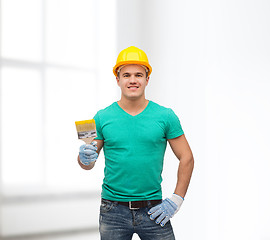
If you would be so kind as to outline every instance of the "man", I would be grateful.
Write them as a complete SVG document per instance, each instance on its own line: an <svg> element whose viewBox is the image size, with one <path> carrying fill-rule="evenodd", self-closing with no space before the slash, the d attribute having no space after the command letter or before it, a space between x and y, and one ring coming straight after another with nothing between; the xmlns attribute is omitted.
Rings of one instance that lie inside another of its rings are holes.
<svg viewBox="0 0 270 240"><path fill-rule="evenodd" d="M170 240L175 239L170 220L179 209L185 197L193 170L194 162L192 153L181 126L178 118L172 110L161 106L145 98L145 89L148 84L152 69L144 52L136 47L130 47L120 52L113 70L116 77L117 83L121 90L121 99L103 110L98 111L94 118L96 123L97 134L96 143L81 146L78 158L78 162L82 168L87 170L92 169L100 151L103 147L105 159L104 181L102 187L102 198L100 210L100 235L102 240L114 239L119 240L125 240L132 239L132 234L137 233L142 240ZM178 176L175 190L171 197L162 201L162 194L161 189L163 162L167 141L168 141L175 155L179 160Z"/></svg>

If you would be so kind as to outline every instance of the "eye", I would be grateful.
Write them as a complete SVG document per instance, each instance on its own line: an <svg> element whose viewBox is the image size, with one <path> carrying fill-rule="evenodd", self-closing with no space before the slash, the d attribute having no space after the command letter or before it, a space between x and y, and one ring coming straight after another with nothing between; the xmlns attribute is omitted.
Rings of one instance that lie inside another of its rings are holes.
<svg viewBox="0 0 270 240"><path fill-rule="evenodd" d="M136 73L136 77L143 77L143 74L139 74L141 73L137 74Z"/></svg>
<svg viewBox="0 0 270 240"><path fill-rule="evenodd" d="M130 75L126 73L127 74L123 74L123 77L127 78L127 77L131 76Z"/></svg>

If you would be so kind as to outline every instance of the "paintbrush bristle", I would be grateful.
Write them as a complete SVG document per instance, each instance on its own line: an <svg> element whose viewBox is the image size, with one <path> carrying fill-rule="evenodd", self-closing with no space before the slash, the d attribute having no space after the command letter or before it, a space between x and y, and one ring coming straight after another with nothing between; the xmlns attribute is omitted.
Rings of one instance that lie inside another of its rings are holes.
<svg viewBox="0 0 270 240"><path fill-rule="evenodd" d="M94 138L98 135L96 133L96 129L95 120L93 119L89 119L91 120L77 121L75 122L78 135L78 138L82 140L89 138Z"/></svg>

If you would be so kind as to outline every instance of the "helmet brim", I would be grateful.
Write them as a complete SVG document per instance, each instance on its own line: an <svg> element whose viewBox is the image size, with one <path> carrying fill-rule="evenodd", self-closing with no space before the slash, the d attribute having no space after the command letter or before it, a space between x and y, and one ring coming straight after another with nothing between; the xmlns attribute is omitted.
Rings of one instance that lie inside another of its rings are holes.
<svg viewBox="0 0 270 240"><path fill-rule="evenodd" d="M117 72L119 67L125 65L135 64L138 65L142 65L148 68L148 76L150 75L152 71L152 67L147 62L141 61L120 61L122 62L118 62L113 68L113 72L116 77L117 77Z"/></svg>

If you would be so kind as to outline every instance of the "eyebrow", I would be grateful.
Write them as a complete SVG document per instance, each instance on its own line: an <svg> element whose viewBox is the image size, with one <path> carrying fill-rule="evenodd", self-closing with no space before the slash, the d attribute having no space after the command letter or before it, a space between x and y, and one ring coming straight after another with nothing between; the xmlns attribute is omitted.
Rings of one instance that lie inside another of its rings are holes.
<svg viewBox="0 0 270 240"><path fill-rule="evenodd" d="M142 74L143 75L145 73L141 72L135 72L134 74ZM124 74L122 75L127 74L131 74L133 73L127 72L125 72L121 74Z"/></svg>

